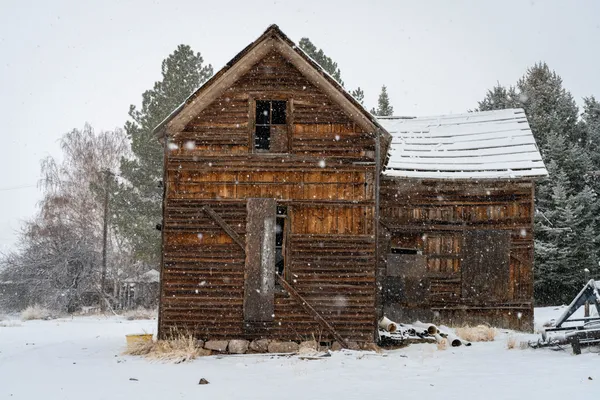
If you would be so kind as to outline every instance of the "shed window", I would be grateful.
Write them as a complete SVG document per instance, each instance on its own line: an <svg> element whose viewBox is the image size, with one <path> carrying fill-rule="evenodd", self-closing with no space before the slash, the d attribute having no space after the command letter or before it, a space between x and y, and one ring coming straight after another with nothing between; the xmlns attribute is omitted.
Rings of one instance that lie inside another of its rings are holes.
<svg viewBox="0 0 600 400"><path fill-rule="evenodd" d="M254 135L254 147L256 151L263 152L282 152L287 151L287 101L273 100L256 100L255 130Z"/></svg>

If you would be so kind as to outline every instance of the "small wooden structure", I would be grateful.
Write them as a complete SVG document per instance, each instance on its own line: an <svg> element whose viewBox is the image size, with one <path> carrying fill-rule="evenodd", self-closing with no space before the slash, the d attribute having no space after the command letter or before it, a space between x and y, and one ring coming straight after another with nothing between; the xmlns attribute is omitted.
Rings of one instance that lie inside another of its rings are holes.
<svg viewBox="0 0 600 400"><path fill-rule="evenodd" d="M381 122L393 136L389 159L381 180L380 195L382 229L380 233L381 258L380 266L383 312L394 320L424 320L456 325L486 323L496 326L524 330L533 330L533 247L534 179L547 174L523 110L508 109L495 111L420 118L379 118Z"/></svg>
<svg viewBox="0 0 600 400"><path fill-rule="evenodd" d="M155 308L157 304L160 284L160 274L156 269L151 269L138 276L132 276L121 281L115 295L118 299L118 304L121 309L134 309L139 307L150 308Z"/></svg>
<svg viewBox="0 0 600 400"><path fill-rule="evenodd" d="M484 267L480 261L454 266L453 273L433 279L431 266L445 272L449 262L441 256L448 246L463 246L456 238L464 236L469 221L452 218L453 231L438 230L435 218L429 221L417 210L438 208L440 195L452 198L438 213L445 216L449 205L482 203L480 207L496 204L502 218L516 207L519 219L498 219L498 232L510 224L510 231L519 230L516 238L497 238L511 248L511 263L494 266L525 286L506 284L513 292L501 303L513 308L512 299L524 300L518 310L531 319L531 207L533 196L531 181L493 180L484 187L470 180L458 185L446 181L394 176L397 143L391 144L394 120L378 121L274 25L227 64L156 128L157 135L164 144L164 189L159 337L183 328L204 339L228 338L298 340L313 338L322 341L372 341L376 334L378 317L396 308L432 309L484 303L469 291L472 285L481 284L494 291L500 289L476 278ZM422 296L425 280L434 293L460 291L456 297ZM475 236L467 247L477 251L490 236ZM469 271L469 278L456 285L456 271ZM439 259L425 246L438 249ZM393 250L407 247L408 254ZM450 236L448 232L460 232L460 236Z"/></svg>

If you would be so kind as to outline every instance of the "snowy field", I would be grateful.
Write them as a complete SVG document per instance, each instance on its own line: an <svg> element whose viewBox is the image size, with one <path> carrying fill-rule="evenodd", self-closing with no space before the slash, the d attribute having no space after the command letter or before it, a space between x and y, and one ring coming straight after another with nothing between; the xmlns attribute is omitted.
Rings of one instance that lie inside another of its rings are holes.
<svg viewBox="0 0 600 400"><path fill-rule="evenodd" d="M569 351L507 349L507 338L516 335L520 341L538 336L501 331L494 343L475 343L471 346L438 350L436 345L413 345L404 349L387 351L382 354L346 351L333 353L332 357L319 360L302 360L296 357L278 357L259 355L204 357L189 363L169 364L121 355L125 347L125 334L156 331L156 321L128 321L115 317L79 317L48 321L0 322L0 399L112 399L276 399L280 400L311 399L373 399L377 398L420 399L426 398L451 399L565 399L597 393L600 389L599 356L589 350L576 357ZM536 309L536 324L560 316L561 308ZM199 378L206 378L210 385L198 385Z"/></svg>

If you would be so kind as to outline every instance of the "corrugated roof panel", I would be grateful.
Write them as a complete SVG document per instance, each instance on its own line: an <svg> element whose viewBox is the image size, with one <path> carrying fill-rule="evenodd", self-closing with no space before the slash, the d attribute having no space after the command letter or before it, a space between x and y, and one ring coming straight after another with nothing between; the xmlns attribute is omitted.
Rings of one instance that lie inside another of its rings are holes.
<svg viewBox="0 0 600 400"><path fill-rule="evenodd" d="M443 179L510 179L544 177L548 174L523 110L518 108L501 110L415 118L389 117L380 117L379 122L392 136L389 159L384 175L412 178Z"/></svg>

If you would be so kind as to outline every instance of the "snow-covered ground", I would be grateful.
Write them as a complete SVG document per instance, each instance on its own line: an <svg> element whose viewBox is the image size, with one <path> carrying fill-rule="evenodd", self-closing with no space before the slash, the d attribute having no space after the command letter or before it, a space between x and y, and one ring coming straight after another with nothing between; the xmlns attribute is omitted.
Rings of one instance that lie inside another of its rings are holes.
<svg viewBox="0 0 600 400"><path fill-rule="evenodd" d="M375 353L346 351L333 353L332 357L319 360L302 360L296 357L275 357L266 355L212 356L181 364L169 364L121 355L125 345L125 334L156 331L156 321L128 321L115 317L79 317L71 319L0 323L0 399L112 399L237 399L276 399L281 400L394 398L411 399L423 398L456 399L550 399L586 397L600 390L599 355L589 351L575 357L568 351L507 349L506 341L513 333L503 330L493 343L475 343L471 346L438 350L436 345L413 345L404 349L388 351L381 355ZM561 315L562 308L550 307L536 310L536 324ZM519 339L526 340L537 336L516 334ZM199 378L206 378L210 385L198 385Z"/></svg>

